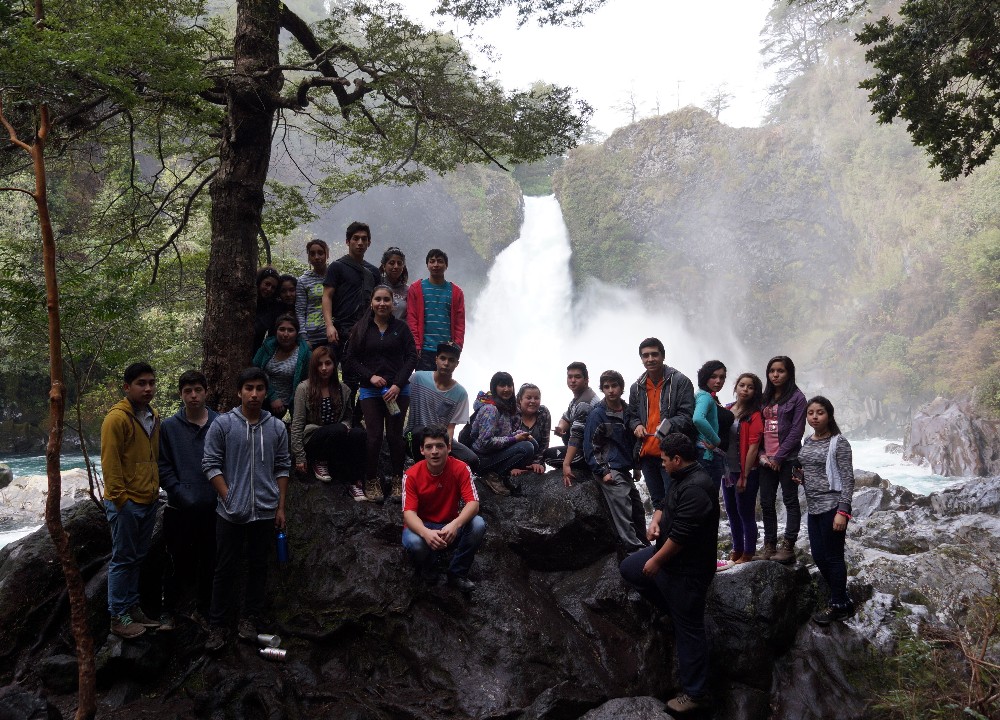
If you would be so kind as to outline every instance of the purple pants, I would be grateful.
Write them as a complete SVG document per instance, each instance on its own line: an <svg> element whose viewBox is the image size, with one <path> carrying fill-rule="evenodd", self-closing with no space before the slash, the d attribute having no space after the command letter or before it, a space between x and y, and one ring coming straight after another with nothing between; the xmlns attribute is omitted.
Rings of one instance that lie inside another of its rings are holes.
<svg viewBox="0 0 1000 720"><path fill-rule="evenodd" d="M758 538L758 530L756 522L755 511L759 485L758 473L755 469L749 474L744 492L738 492L736 485L740 477L740 473L730 473L729 480L732 485L723 482L722 490L726 511L730 525L734 552L745 553L753 553L756 549Z"/></svg>

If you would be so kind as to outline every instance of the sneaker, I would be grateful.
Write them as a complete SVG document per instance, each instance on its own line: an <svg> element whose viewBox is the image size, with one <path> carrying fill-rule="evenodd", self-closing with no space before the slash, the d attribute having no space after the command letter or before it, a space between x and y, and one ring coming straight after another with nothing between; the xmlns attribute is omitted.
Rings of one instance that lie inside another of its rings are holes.
<svg viewBox="0 0 1000 720"><path fill-rule="evenodd" d="M373 502L380 503L384 501L384 496L380 480L377 478L373 478L366 481L364 488L364 495L368 501Z"/></svg>
<svg viewBox="0 0 1000 720"><path fill-rule="evenodd" d="M168 612L162 612L159 621L159 631L171 631L175 629L176 623L174 616Z"/></svg>
<svg viewBox="0 0 1000 720"><path fill-rule="evenodd" d="M139 604L137 603L129 610L128 614L131 618L133 622L148 628L160 628L160 622L149 618L142 610Z"/></svg>
<svg viewBox="0 0 1000 720"><path fill-rule="evenodd" d="M780 542L775 552L771 555L770 560L776 562L784 564L790 564L794 563L796 559L795 554L794 544L789 538L783 538Z"/></svg>
<svg viewBox="0 0 1000 720"><path fill-rule="evenodd" d="M763 546L753 555L753 560L770 560L776 550L776 543L772 542L765 542Z"/></svg>
<svg viewBox="0 0 1000 720"><path fill-rule="evenodd" d="M113 634L124 639L130 639L138 637L146 632L146 627L134 621L128 612L118 616L112 616L110 630Z"/></svg>
<svg viewBox="0 0 1000 720"><path fill-rule="evenodd" d="M214 653L219 651L226 645L227 637L225 629L219 626L212 626L209 632L209 635L205 643L204 648L207 652Z"/></svg>
<svg viewBox="0 0 1000 720"><path fill-rule="evenodd" d="M448 573L448 585L457 589L466 594L473 592L476 584L466 577Z"/></svg>
<svg viewBox="0 0 1000 720"><path fill-rule="evenodd" d="M251 641L255 641L258 634L258 628L256 623L254 620L247 618L239 619L237 626L237 631L238 637L242 640Z"/></svg>
<svg viewBox="0 0 1000 720"><path fill-rule="evenodd" d="M735 564L734 562L727 560L717 560L716 567L717 572L725 571L733 567Z"/></svg>
<svg viewBox="0 0 1000 720"><path fill-rule="evenodd" d="M368 499L361 484L352 484L348 486L348 491L353 500L360 502L368 501Z"/></svg>
<svg viewBox="0 0 1000 720"><path fill-rule="evenodd" d="M707 707L707 703L703 700L694 698L685 693L681 693L667 702L666 707L671 713L686 714Z"/></svg>
<svg viewBox="0 0 1000 720"><path fill-rule="evenodd" d="M500 496L509 496L510 492L507 488L498 474L494 472L489 472L480 477L495 495Z"/></svg>
<svg viewBox="0 0 1000 720"><path fill-rule="evenodd" d="M326 483L332 482L332 477L329 472L328 465L326 462L318 461L313 464L313 473L317 480Z"/></svg>
<svg viewBox="0 0 1000 720"><path fill-rule="evenodd" d="M849 603L842 606L831 605L822 611L816 613L812 616L812 620L819 625L826 626L833 622L846 620L854 616L855 610L853 604Z"/></svg>
<svg viewBox="0 0 1000 720"><path fill-rule="evenodd" d="M402 496L402 476L396 476L392 478L390 498L394 500L399 500Z"/></svg>
<svg viewBox="0 0 1000 720"><path fill-rule="evenodd" d="M753 553L742 553L740 557L736 560L734 562L735 565L746 563L751 561L755 558Z"/></svg>

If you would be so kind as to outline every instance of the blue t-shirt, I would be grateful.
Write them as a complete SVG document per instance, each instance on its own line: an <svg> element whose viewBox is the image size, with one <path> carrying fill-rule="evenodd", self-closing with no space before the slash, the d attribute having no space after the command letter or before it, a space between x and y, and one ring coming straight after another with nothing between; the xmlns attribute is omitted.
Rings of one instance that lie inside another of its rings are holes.
<svg viewBox="0 0 1000 720"><path fill-rule="evenodd" d="M432 283L427 279L423 279L421 283L424 305L424 334L422 351L428 351L436 352L438 345L452 340L451 331L451 317L452 283L446 282L440 286Z"/></svg>

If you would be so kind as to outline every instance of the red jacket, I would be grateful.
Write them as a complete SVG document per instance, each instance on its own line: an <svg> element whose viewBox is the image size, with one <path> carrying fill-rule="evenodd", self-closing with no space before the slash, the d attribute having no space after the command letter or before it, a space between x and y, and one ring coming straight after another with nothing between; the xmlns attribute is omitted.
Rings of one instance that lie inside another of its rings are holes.
<svg viewBox="0 0 1000 720"><path fill-rule="evenodd" d="M762 441L763 429L763 418L760 411L755 411L747 417L741 418L740 423L739 442L740 440L740 466L739 470L741 477L750 445L755 443L759 444L758 453L763 449L759 445ZM735 403L731 403L725 406L730 410Z"/></svg>
<svg viewBox="0 0 1000 720"><path fill-rule="evenodd" d="M422 281L418 280L411 284L407 292L407 323L413 335L417 352L421 352L423 348L425 315L424 314L424 299L421 285ZM451 327L451 340L460 347L464 347L465 317L464 293L458 285L452 282L451 286L452 290L450 319Z"/></svg>

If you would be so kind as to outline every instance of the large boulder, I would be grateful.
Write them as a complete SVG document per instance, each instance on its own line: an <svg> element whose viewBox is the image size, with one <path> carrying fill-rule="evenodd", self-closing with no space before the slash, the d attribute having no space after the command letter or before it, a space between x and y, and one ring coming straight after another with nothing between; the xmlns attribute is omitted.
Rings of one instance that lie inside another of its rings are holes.
<svg viewBox="0 0 1000 720"><path fill-rule="evenodd" d="M9 465L0 462L0 489L8 487L13 480L13 472Z"/></svg>
<svg viewBox="0 0 1000 720"><path fill-rule="evenodd" d="M953 400L939 397L915 411L906 435L904 459L929 463L935 473L946 476L987 476L1000 474L1000 420L988 419L978 415L970 402L963 400Z"/></svg>

